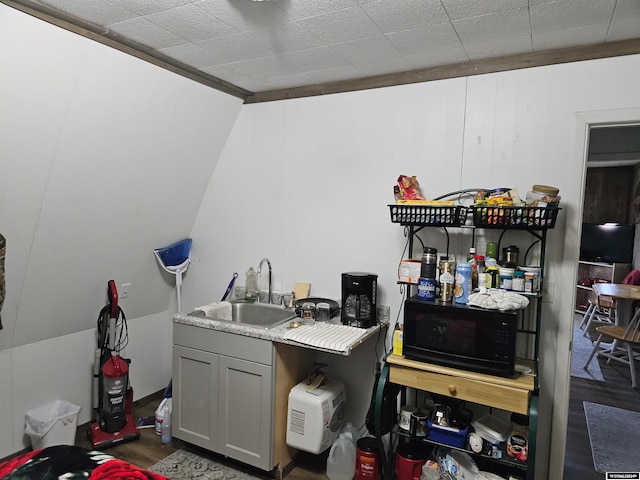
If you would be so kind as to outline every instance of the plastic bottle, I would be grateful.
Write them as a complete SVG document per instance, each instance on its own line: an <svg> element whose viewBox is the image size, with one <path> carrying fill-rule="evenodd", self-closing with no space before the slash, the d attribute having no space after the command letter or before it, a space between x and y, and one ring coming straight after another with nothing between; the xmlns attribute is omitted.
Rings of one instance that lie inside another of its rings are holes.
<svg viewBox="0 0 640 480"><path fill-rule="evenodd" d="M471 282L472 268L470 264L466 262L460 262L456 268L455 289L455 302L461 304L466 304L468 300L468 296L471 290Z"/></svg>
<svg viewBox="0 0 640 480"><path fill-rule="evenodd" d="M161 443L165 444L172 441L172 427L171 412L171 408L169 403L165 404L163 419L161 429Z"/></svg>
<svg viewBox="0 0 640 480"><path fill-rule="evenodd" d="M345 433L351 435L351 439L354 445L356 445L357 441L359 438L359 434L357 429L351 422L347 422L344 426L341 431L341 433Z"/></svg>
<svg viewBox="0 0 640 480"><path fill-rule="evenodd" d="M326 473L329 480L352 480L355 475L356 453L356 449L352 441L346 433L341 433L331 447L327 461Z"/></svg>
<svg viewBox="0 0 640 480"><path fill-rule="evenodd" d="M476 247L470 247L468 256L467 257L467 261L471 266L472 270L471 279L471 290L476 289L478 286L477 258L476 251Z"/></svg>
<svg viewBox="0 0 640 480"><path fill-rule="evenodd" d="M257 274L252 265L246 273L245 288L245 299L252 302L256 301L258 297L259 291L257 281Z"/></svg>

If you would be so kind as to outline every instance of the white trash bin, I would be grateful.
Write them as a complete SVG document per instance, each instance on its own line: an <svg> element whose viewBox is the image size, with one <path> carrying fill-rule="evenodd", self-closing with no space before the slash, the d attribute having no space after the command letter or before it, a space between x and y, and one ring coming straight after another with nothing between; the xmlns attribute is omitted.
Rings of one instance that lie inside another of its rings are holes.
<svg viewBox="0 0 640 480"><path fill-rule="evenodd" d="M25 431L29 436L34 450L44 448L55 445L74 445L78 420L78 416L82 408L65 400L58 400L49 404L38 407L28 411L26 414L26 424Z"/></svg>

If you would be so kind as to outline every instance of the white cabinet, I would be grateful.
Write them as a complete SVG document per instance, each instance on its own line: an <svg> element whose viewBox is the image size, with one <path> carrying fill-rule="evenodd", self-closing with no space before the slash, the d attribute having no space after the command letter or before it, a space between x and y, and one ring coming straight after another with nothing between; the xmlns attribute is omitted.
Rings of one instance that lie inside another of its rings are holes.
<svg viewBox="0 0 640 480"><path fill-rule="evenodd" d="M218 401L219 439L219 452L235 459L271 471L273 454L273 378L271 366L226 356L220 356L219 363Z"/></svg>
<svg viewBox="0 0 640 480"><path fill-rule="evenodd" d="M604 280L608 283L621 283L625 277L631 270L631 264L625 263L612 263L614 264L595 262L583 261L579 261L576 285L576 298L575 311L578 313L584 313L588 306L588 298L592 290L591 282L595 279L599 279Z"/></svg>
<svg viewBox="0 0 640 480"><path fill-rule="evenodd" d="M297 451L286 446L286 431L287 395L291 388L302 380L313 364L313 354L307 349L287 345L275 344L271 341L174 322L173 333L173 435L182 440L267 471L277 468L281 472Z"/></svg>

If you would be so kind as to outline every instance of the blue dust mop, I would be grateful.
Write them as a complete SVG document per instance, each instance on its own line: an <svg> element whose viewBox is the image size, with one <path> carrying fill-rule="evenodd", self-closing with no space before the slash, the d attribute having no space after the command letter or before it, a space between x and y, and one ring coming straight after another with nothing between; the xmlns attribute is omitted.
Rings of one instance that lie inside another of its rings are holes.
<svg viewBox="0 0 640 480"><path fill-rule="evenodd" d="M159 264L166 271L176 276L177 311L181 314L181 295L182 275L187 269L191 260L190 253L192 242L192 238L187 238L176 242L166 247L155 249L154 253Z"/></svg>

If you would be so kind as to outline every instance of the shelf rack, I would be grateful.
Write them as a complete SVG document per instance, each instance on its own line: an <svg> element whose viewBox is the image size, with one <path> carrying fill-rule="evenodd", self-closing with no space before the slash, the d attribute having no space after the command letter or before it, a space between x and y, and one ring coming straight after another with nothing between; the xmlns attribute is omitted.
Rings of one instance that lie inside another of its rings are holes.
<svg viewBox="0 0 640 480"><path fill-rule="evenodd" d="M391 222L405 226L409 230L408 251L413 253L413 238L416 233L425 227L443 227L448 237L447 227L492 229L501 230L500 239L505 232L511 230L526 230L540 242L540 292L543 292L544 270L547 230L554 228L560 208L556 207L512 206L495 206L481 205L472 207L410 204L389 205ZM527 464L518 464L512 460L505 460L505 464L526 470L527 480L535 478L535 461L539 392L538 370L539 358L539 333L542 308L542 294L528 295L535 300L535 330L522 332L535 335L532 386L523 387L523 394L528 395L529 435L529 458ZM392 383L389 378L391 368L401 368L397 357L390 352L385 357L375 394L374 411L374 431L382 451L382 405L388 383ZM430 379L442 375L446 378L463 378L467 375L465 371L443 373L440 368L424 364L423 378ZM391 460L383 453L382 458L383 480L392 480ZM429 392L429 385L409 385L403 381L398 385L418 388ZM488 385L493 385L495 380L484 378ZM471 211L471 223L467 222ZM501 379L495 378L496 382L501 383ZM435 444L428 440L421 440ZM491 459L499 462L503 460Z"/></svg>

